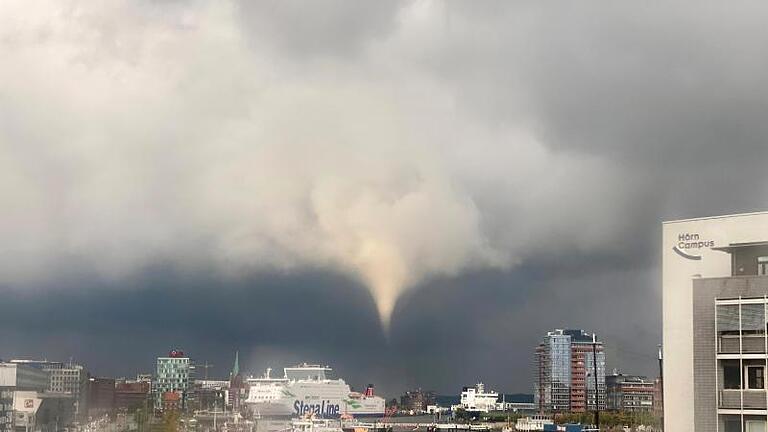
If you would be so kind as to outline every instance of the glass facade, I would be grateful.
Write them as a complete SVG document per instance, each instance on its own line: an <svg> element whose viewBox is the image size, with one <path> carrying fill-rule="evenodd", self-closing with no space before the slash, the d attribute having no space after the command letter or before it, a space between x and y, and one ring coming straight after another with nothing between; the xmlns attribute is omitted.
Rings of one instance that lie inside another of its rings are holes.
<svg viewBox="0 0 768 432"><path fill-rule="evenodd" d="M585 354L585 368L589 371L586 377L586 388L587 410L595 410L595 375L593 372L596 365L597 372L597 402L600 409L604 409L606 405L605 396L606 391L605 386L605 353L599 350L595 357L592 352L587 351ZM596 356L597 361L595 366L594 360Z"/></svg>
<svg viewBox="0 0 768 432"><path fill-rule="evenodd" d="M570 410L571 369L571 338L567 335L554 335L549 338L551 382L549 383L551 387L551 399L549 403L551 410L556 411Z"/></svg>
<svg viewBox="0 0 768 432"><path fill-rule="evenodd" d="M155 382L153 387L155 394L156 406L159 410L162 406L162 394L169 392L177 392L181 393L182 399L182 406L184 406L186 398L190 385L190 377L191 363L189 358L185 357L161 357L157 359L157 365Z"/></svg>
<svg viewBox="0 0 768 432"><path fill-rule="evenodd" d="M595 381L592 349L593 345L592 336L581 330L556 330L548 333L536 351L538 374L535 386L535 400L539 410L549 412L582 412L589 409L595 409L595 400L600 410L605 408L605 357L601 342L594 342L597 353L597 375L598 397L595 398Z"/></svg>

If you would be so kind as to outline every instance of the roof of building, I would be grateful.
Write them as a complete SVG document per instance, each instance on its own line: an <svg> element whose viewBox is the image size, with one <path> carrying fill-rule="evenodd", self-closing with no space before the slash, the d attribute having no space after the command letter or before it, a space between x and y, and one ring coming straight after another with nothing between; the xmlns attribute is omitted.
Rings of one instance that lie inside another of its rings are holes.
<svg viewBox="0 0 768 432"><path fill-rule="evenodd" d="M768 214L768 211L755 211L757 212L752 212L731 214L691 218L675 220L663 221L662 224L667 224L682 223L686 222L706 220L715 219L721 219L730 218L751 216L758 215L763 215Z"/></svg>
<svg viewBox="0 0 768 432"><path fill-rule="evenodd" d="M735 251L743 248L762 247L768 247L768 241L757 241L759 242L736 243L732 243L727 246L717 247L713 247L712 250L722 251L727 253L731 253Z"/></svg>

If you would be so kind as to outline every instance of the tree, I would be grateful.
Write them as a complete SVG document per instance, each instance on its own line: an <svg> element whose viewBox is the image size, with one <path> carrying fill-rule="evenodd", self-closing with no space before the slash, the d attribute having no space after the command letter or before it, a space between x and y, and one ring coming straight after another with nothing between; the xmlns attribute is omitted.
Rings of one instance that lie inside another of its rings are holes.
<svg viewBox="0 0 768 432"><path fill-rule="evenodd" d="M180 415L178 411L174 410L169 410L163 415L162 432L178 432L178 430Z"/></svg>

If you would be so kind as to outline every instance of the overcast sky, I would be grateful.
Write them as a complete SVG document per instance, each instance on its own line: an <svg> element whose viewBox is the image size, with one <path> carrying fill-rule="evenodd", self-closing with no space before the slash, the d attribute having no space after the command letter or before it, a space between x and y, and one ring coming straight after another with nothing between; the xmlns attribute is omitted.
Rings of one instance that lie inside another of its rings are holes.
<svg viewBox="0 0 768 432"><path fill-rule="evenodd" d="M608 367L652 376L656 373L655 350L661 339L659 247L661 220L760 210L768 208L768 39L765 2L674 2L670 3L422 0L225 1L141 0L107 1L11 0L0 6L0 357L76 358L98 375L131 375L152 370L154 358L177 346L199 361L215 363L210 375L225 376L238 349L243 370L255 373L296 361L328 362L356 388L372 382L390 397L414 385L450 394L479 380L500 391L533 392L533 348L548 329L576 326L593 331L607 343Z"/></svg>

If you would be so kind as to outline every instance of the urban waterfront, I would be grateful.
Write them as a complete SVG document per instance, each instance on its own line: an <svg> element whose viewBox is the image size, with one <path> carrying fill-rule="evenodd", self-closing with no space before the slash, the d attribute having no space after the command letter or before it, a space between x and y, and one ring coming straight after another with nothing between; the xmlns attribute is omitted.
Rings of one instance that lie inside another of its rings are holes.
<svg viewBox="0 0 768 432"><path fill-rule="evenodd" d="M768 432L768 59L768 1L704 2L441 0L0 0L0 432Z"/></svg>

